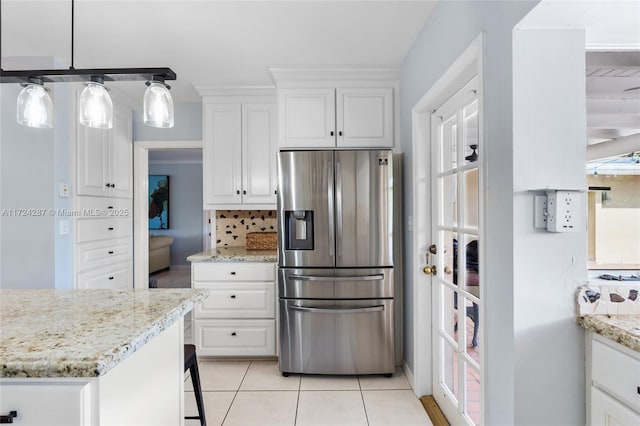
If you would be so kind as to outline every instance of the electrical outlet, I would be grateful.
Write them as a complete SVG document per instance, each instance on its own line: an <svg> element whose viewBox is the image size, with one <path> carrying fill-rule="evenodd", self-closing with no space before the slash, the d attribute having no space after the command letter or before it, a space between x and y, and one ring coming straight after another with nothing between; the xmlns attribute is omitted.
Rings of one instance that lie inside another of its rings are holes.
<svg viewBox="0 0 640 426"><path fill-rule="evenodd" d="M70 196L69 185L63 182L59 184L59 197L63 197L66 198Z"/></svg>
<svg viewBox="0 0 640 426"><path fill-rule="evenodd" d="M534 199L534 224L535 228L546 229L547 227L547 214L548 216L547 207L547 196L543 195L537 195Z"/></svg>
<svg viewBox="0 0 640 426"><path fill-rule="evenodd" d="M580 215L579 204L580 195L579 191L547 191L547 220L546 227L549 232L577 232Z"/></svg>
<svg viewBox="0 0 640 426"><path fill-rule="evenodd" d="M68 220L64 220L64 219L59 221L59 234L62 235L67 235L69 232L69 224Z"/></svg>

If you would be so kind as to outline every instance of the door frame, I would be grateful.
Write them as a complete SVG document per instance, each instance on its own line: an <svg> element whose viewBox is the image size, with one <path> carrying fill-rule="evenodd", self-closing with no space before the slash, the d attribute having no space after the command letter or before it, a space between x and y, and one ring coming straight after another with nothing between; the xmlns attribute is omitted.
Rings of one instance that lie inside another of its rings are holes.
<svg viewBox="0 0 640 426"><path fill-rule="evenodd" d="M433 360L432 353L432 293L431 278L425 276L422 270L427 264L424 255L432 241L431 228L431 144L431 112L439 107L476 75L478 79L478 99L479 111L484 111L483 104L484 81L483 74L483 57L485 36L482 32L464 51L438 80L412 108L412 134L413 228L411 232L413 268L409 273L413 287L413 347L414 363L412 372L414 393L418 396L433 394L432 383L433 374L432 367ZM479 121L479 136L481 143L485 140L484 119ZM486 333L481 333L479 346L484 347ZM481 214L481 228L486 226L486 215ZM486 164L486 148L479 160ZM484 211L484 200L479 200L479 211ZM485 310L480 311L481 324L487 324L483 320ZM486 360L482 356L481 369L485 371ZM484 392L481 392L482 398L481 404L484 408ZM486 167L481 167L481 173L486 174ZM483 237L480 244L484 246L485 242ZM484 388L484 380L480 386ZM483 275L484 268L480 268Z"/></svg>
<svg viewBox="0 0 640 426"><path fill-rule="evenodd" d="M134 249L134 288L149 288L148 247L148 176L149 172L148 153L150 149L202 149L204 143L200 140L168 140L164 141L133 141L133 164L134 184L133 213L134 217L133 227Z"/></svg>

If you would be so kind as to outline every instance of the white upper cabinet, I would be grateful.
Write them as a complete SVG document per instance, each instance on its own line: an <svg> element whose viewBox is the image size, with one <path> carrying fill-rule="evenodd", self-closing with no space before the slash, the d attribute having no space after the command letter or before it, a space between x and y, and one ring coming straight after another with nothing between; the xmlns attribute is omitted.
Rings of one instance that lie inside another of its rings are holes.
<svg viewBox="0 0 640 426"><path fill-rule="evenodd" d="M385 87L383 88L337 88L312 89L300 88L280 89L278 93L280 144L280 148L349 148L392 147L394 140L394 128L393 88Z"/></svg>
<svg viewBox="0 0 640 426"><path fill-rule="evenodd" d="M277 177L276 162L277 147L275 122L275 104L222 104L204 103L203 183L205 209L212 209L221 205L275 205Z"/></svg>
<svg viewBox="0 0 640 426"><path fill-rule="evenodd" d="M114 125L112 129L96 129L87 127L77 122L77 194L81 195L132 198L132 113L130 109L114 101Z"/></svg>

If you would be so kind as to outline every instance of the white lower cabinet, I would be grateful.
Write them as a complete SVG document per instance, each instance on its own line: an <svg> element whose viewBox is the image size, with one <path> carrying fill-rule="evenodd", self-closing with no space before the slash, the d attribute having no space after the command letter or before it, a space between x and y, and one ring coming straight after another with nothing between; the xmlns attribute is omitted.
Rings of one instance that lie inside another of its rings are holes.
<svg viewBox="0 0 640 426"><path fill-rule="evenodd" d="M192 287L209 289L210 296L194 308L194 338L198 353L202 356L272 356L276 354L276 332L275 309L276 300L275 273L275 265L271 263L228 262L224 263L194 262L192 266Z"/></svg>
<svg viewBox="0 0 640 426"><path fill-rule="evenodd" d="M133 288L131 262L126 262L104 268L90 271L78 274L77 279L76 288L81 289L128 289Z"/></svg>
<svg viewBox="0 0 640 426"><path fill-rule="evenodd" d="M587 336L587 380L589 400L588 415L588 424L593 425L621 426L626 425L632 426L640 425L640 354L630 349L594 333L588 332L592 337Z"/></svg>

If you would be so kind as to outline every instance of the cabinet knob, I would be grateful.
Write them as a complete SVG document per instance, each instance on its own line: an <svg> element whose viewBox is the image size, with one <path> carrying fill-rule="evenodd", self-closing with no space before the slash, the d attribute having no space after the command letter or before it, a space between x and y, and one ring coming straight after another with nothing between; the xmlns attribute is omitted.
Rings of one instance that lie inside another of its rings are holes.
<svg viewBox="0 0 640 426"><path fill-rule="evenodd" d="M111 184L107 183L104 185L108 188L111 186L109 185Z"/></svg>
<svg viewBox="0 0 640 426"><path fill-rule="evenodd" d="M115 188L115 184L113 182L111 185L111 188Z"/></svg>
<svg viewBox="0 0 640 426"><path fill-rule="evenodd" d="M236 273L237 272L233 271L229 273L232 275L236 275Z"/></svg>
<svg viewBox="0 0 640 426"><path fill-rule="evenodd" d="M335 131L334 133L334 131L330 131L330 136L334 136Z"/></svg>
<svg viewBox="0 0 640 426"><path fill-rule="evenodd" d="M114 278L115 277L111 276L107 278L110 280L113 280Z"/></svg>
<svg viewBox="0 0 640 426"><path fill-rule="evenodd" d="M240 190L237 190L236 193L238 196L240 194Z"/></svg>
<svg viewBox="0 0 640 426"><path fill-rule="evenodd" d="M109 209L113 209L115 207L111 206L106 207Z"/></svg>
<svg viewBox="0 0 640 426"><path fill-rule="evenodd" d="M110 231L114 230L114 227L108 227L109 232Z"/></svg>
<svg viewBox="0 0 640 426"><path fill-rule="evenodd" d="M107 252L109 253L107 254L111 254L110 255L115 253L113 252L115 251L111 250Z"/></svg>
<svg viewBox="0 0 640 426"><path fill-rule="evenodd" d="M243 190L243 195L246 195L247 193L247 191L245 190Z"/></svg>
<svg viewBox="0 0 640 426"><path fill-rule="evenodd" d="M8 424L9 423L13 423L13 418L15 418L19 415L17 415L17 411L13 410L14 411L10 411L8 415L0 415L0 423Z"/></svg>
<svg viewBox="0 0 640 426"><path fill-rule="evenodd" d="M236 295L231 295L230 297L231 299L235 299L236 297Z"/></svg>
<svg viewBox="0 0 640 426"><path fill-rule="evenodd" d="M232 332L231 335L232 336L236 336L236 332Z"/></svg>
<svg viewBox="0 0 640 426"><path fill-rule="evenodd" d="M342 130L341 132L340 130L338 133L339 136L342 136L343 134Z"/></svg>
<svg viewBox="0 0 640 426"><path fill-rule="evenodd" d="M277 195L277 190L276 191L275 189L274 194Z"/></svg>

